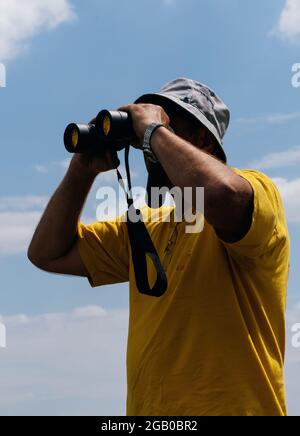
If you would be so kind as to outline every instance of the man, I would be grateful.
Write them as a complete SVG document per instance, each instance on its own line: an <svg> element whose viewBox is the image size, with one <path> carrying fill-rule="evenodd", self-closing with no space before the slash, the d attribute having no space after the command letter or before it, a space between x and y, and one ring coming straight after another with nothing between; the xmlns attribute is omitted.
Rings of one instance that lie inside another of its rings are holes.
<svg viewBox="0 0 300 436"><path fill-rule="evenodd" d="M108 153L105 157L74 156L65 178L52 198L37 228L28 252L30 261L45 271L88 277L92 287L130 281L130 314L127 361L128 394L127 415L249 415L265 415L282 416L286 414L283 368L285 341L285 307L289 262L289 240L281 198L275 186L268 177L257 171L233 169L226 165L226 156L221 144L229 121L229 111L221 100L207 87L190 79L180 78L165 85L160 93L144 95L135 104L119 108L131 114L136 137L135 146L144 150L147 159L158 160L172 186L197 188L205 187L205 223L203 231L197 234L185 234L185 223L157 222L147 224L149 232L166 271L169 285L166 293L159 299L139 293L136 287L126 224L119 219L113 222L99 222L87 226L78 222L85 200L95 178L100 173L117 167L119 163L116 155ZM153 181L149 173L150 186Z"/></svg>

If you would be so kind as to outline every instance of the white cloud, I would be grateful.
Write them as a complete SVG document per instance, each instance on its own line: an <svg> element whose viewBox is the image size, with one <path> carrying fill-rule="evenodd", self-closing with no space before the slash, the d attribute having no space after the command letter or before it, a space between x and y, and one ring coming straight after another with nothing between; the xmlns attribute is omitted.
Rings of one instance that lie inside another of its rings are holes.
<svg viewBox="0 0 300 436"><path fill-rule="evenodd" d="M236 119L236 122L240 124L249 125L254 125L261 124L259 125L269 124L273 125L278 124L282 124L295 120L300 119L300 112L294 112L290 113L274 113L261 116L257 117L247 118L243 117Z"/></svg>
<svg viewBox="0 0 300 436"><path fill-rule="evenodd" d="M37 172L41 174L47 174L48 172L48 168L46 166L38 164L37 163L34 167L36 171Z"/></svg>
<svg viewBox="0 0 300 436"><path fill-rule="evenodd" d="M45 206L48 200L48 197L38 196L26 196L22 197L4 197L0 198L0 255L11 255L20 253L26 251L32 235L41 215L41 211Z"/></svg>
<svg viewBox="0 0 300 436"><path fill-rule="evenodd" d="M25 211L39 210L45 207L48 201L48 197L42 196L35 196L31 196L15 197L0 197L0 212Z"/></svg>
<svg viewBox="0 0 300 436"><path fill-rule="evenodd" d="M106 316L106 312L102 307L98 306L86 306L88 307L84 307L76 309L72 312L73 317L76 319L85 319L98 318L104 316Z"/></svg>
<svg viewBox="0 0 300 436"><path fill-rule="evenodd" d="M39 212L22 212L24 213L0 212L0 255L11 255L25 252L29 244L35 228L41 215Z"/></svg>
<svg viewBox="0 0 300 436"><path fill-rule="evenodd" d="M297 302L288 312L288 313L287 317L289 326L296 323L300 323L300 302ZM298 357L299 359L300 362L300 352Z"/></svg>
<svg viewBox="0 0 300 436"><path fill-rule="evenodd" d="M290 148L286 150L269 154L264 156L260 159L249 164L251 167L264 170L267 169L279 168L294 165L299 165L300 161L300 146L295 146L297 147Z"/></svg>
<svg viewBox="0 0 300 436"><path fill-rule="evenodd" d="M300 0L286 0L284 8L281 14L277 28L277 32L282 36L291 40L292 40L300 36Z"/></svg>
<svg viewBox="0 0 300 436"><path fill-rule="evenodd" d="M106 310L98 306L92 306L76 309L68 313L58 313L35 316L20 315L2 318L1 321L6 325L7 335L7 348L1 352L0 367L0 382L1 388L0 415L109 415L124 415L126 398L126 349L128 322L128 310Z"/></svg>
<svg viewBox="0 0 300 436"><path fill-rule="evenodd" d="M21 315L0 318L7 328L7 349L1 350L0 369L0 383L1 387L0 408L0 415L109 415L124 415L126 398L126 349L128 329L128 310L108 310L98 306L82 307L66 313L53 313L35 316ZM299 375L300 349L291 348L292 339L291 324L300 320L300 305L298 304L288 312L286 376L289 407L291 414L300 415L300 380Z"/></svg>
<svg viewBox="0 0 300 436"><path fill-rule="evenodd" d="M30 39L45 29L52 29L65 22L68 22L74 19L76 15L69 0L0 0L0 60L6 60L11 59L26 47Z"/></svg>
<svg viewBox="0 0 300 436"><path fill-rule="evenodd" d="M273 180L278 187L283 199L287 220L292 223L300 223L300 178L292 180L288 180L284 178L274 178Z"/></svg>
<svg viewBox="0 0 300 436"><path fill-rule="evenodd" d="M287 220L291 223L300 223L300 178L289 180L283 177L272 178L277 186L282 196L284 204ZM300 164L300 145L280 152L271 153L262 157L262 158L247 165L247 167L254 168L258 170L267 170L287 167Z"/></svg>
<svg viewBox="0 0 300 436"><path fill-rule="evenodd" d="M59 161L52 162L45 164L41 164L39 163L34 166L35 171L41 174L47 174L52 170L59 168L61 171L61 169L65 171L67 170L70 164L71 160L71 158L69 158Z"/></svg>

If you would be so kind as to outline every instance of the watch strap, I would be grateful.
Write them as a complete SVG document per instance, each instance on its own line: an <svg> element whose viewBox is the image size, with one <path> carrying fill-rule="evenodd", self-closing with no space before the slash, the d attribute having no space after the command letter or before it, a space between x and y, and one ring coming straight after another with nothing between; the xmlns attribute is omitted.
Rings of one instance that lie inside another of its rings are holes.
<svg viewBox="0 0 300 436"><path fill-rule="evenodd" d="M143 146L142 148L146 159L153 163L157 163L159 161L158 160L155 154L152 149L151 144L151 139L154 133L157 129L161 127L165 127L166 128L174 133L174 131L169 125L160 123L151 123L146 130L144 137Z"/></svg>

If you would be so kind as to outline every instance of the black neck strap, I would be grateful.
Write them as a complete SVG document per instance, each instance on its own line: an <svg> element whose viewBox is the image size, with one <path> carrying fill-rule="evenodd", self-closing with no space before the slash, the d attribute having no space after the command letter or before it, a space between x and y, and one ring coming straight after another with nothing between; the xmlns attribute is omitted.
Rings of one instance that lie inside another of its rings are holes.
<svg viewBox="0 0 300 436"><path fill-rule="evenodd" d="M118 179L120 184L124 190L126 195L128 207L126 221L131 248L135 275L136 285L140 293L150 296L156 297L160 297L167 291L168 285L167 277L162 265L158 254L156 250L143 220L142 214L139 209L135 209L132 194L132 189L129 162L129 154L130 146L125 147L125 164L128 183L128 190L126 191L123 179L119 171L117 170ZM156 281L153 287L151 289L148 278L147 256L151 259L154 265L157 275ZM129 218L133 216L141 218L133 221Z"/></svg>

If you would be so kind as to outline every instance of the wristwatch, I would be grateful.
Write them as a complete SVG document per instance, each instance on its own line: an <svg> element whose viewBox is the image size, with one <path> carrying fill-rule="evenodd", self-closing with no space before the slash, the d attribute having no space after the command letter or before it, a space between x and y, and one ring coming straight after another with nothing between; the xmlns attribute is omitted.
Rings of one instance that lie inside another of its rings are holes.
<svg viewBox="0 0 300 436"><path fill-rule="evenodd" d="M165 124L155 123L151 123L146 130L144 137L143 145L142 148L144 155L146 159L147 160L153 163L157 163L159 161L158 160L153 151L151 147L151 139L153 134L158 128L163 127L167 128L169 130L174 133L174 131L169 125Z"/></svg>

